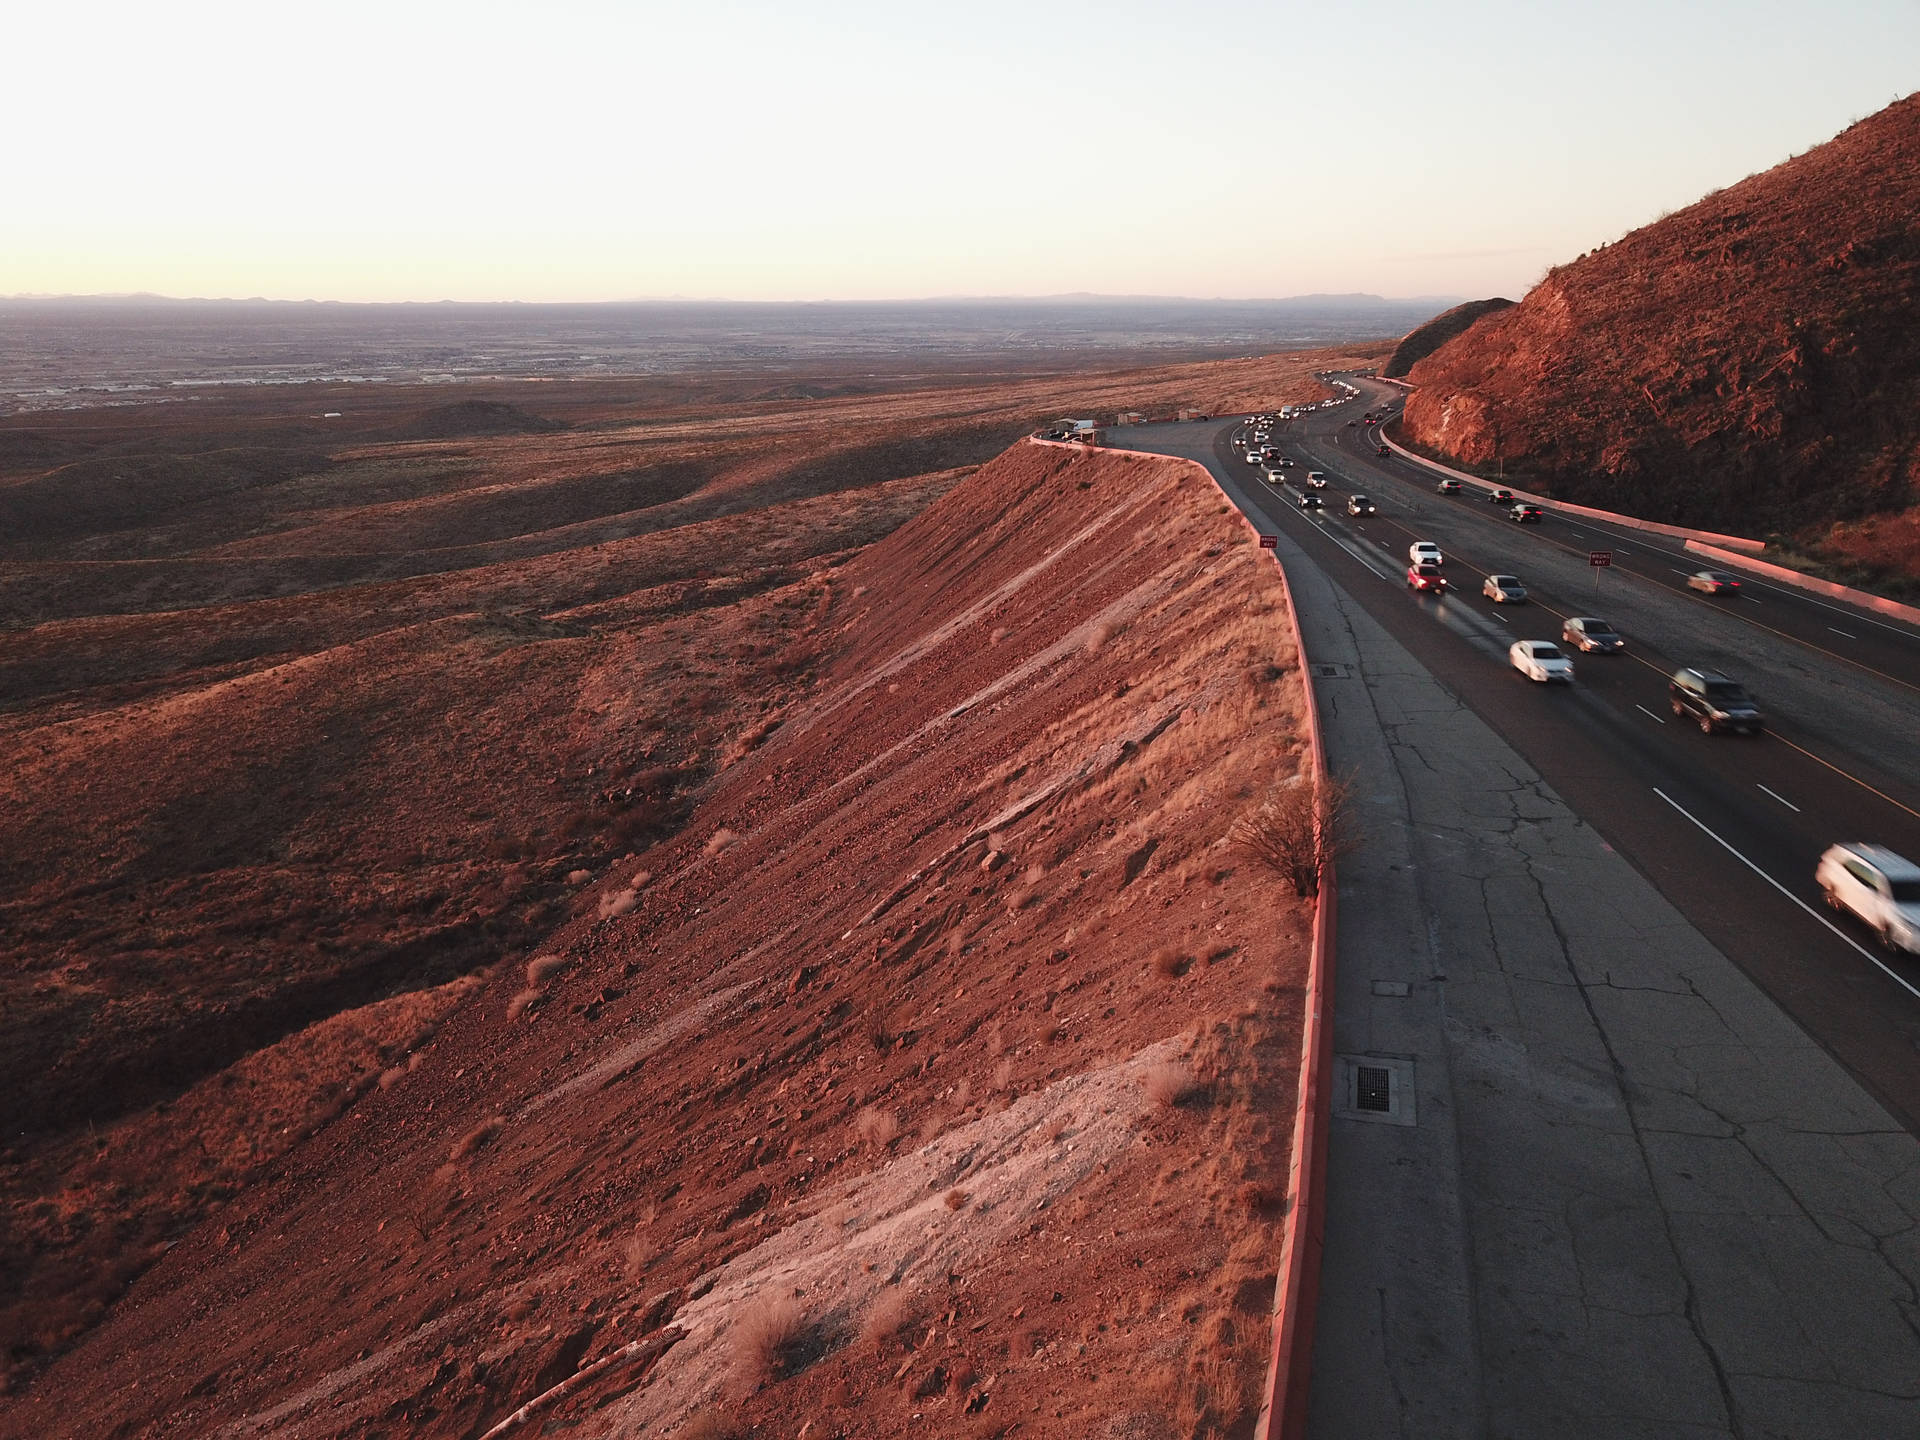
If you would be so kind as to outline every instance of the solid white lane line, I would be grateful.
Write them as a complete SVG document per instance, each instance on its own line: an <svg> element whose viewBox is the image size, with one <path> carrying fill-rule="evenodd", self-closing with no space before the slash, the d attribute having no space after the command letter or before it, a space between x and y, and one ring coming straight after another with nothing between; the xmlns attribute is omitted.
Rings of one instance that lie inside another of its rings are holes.
<svg viewBox="0 0 1920 1440"><path fill-rule="evenodd" d="M1840 630L1836 627L1828 626L1829 631L1848 639L1856 639L1857 637L1847 632Z"/></svg>
<svg viewBox="0 0 1920 1440"><path fill-rule="evenodd" d="M1507 624L1509 623L1504 615L1497 610L1491 612L1494 618L1498 619L1500 623Z"/></svg>
<svg viewBox="0 0 1920 1440"><path fill-rule="evenodd" d="M1801 813L1800 808L1792 803L1764 784L1756 783L1758 788L1788 808L1796 813Z"/></svg>
<svg viewBox="0 0 1920 1440"><path fill-rule="evenodd" d="M1785 897L1879 969L1916 999L1920 1001L1920 990L1886 965L1880 958L1854 940L1817 911L1793 894L1723 838L1655 786L1654 793L1758 875Z"/></svg>
<svg viewBox="0 0 1920 1440"><path fill-rule="evenodd" d="M1665 718L1660 716L1643 706L1636 703L1635 708L1640 710L1658 723L1663 725L1667 723Z"/></svg>

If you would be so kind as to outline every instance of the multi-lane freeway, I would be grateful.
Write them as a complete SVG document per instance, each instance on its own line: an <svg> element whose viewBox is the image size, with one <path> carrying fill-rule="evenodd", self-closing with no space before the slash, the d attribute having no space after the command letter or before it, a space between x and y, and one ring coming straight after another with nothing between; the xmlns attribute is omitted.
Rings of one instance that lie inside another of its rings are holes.
<svg viewBox="0 0 1920 1440"><path fill-rule="evenodd" d="M1868 839L1920 860L1920 633L1892 619L1749 578L1734 599L1685 587L1706 562L1656 535L1553 511L1538 525L1513 523L1477 483L1443 496L1430 469L1378 450L1367 427L1345 422L1399 397L1353 376L1362 398L1277 427L1271 438L1296 467L1326 472L1325 510L1299 510L1231 445L1235 424L1142 427L1114 438L1202 462L1274 545L1288 575L1332 766L1352 775L1363 845L1339 863L1326 1221L1308 1431L1317 1440L1504 1435L1575 1440L1666 1440L1673 1436L1920 1437L1920 1249L1920 962L1884 952L1864 925L1825 910L1812 871L1830 842ZM1666 678L1680 665L1720 668L1747 685L1767 715L1762 736L1706 735L1670 714ZM1577 655L1571 687L1531 683L1507 663L1514 640L1557 640L1566 616L1603 616L1627 637L1624 655ZM1452 586L1444 595L1414 594L1405 581L1409 545L1437 542ZM1482 598L1487 574L1519 575L1531 594L1523 606ZM1356 1076L1389 1076L1387 1111L1362 1105ZM1344 499L1359 490L1378 513L1349 516Z"/></svg>
<svg viewBox="0 0 1920 1440"><path fill-rule="evenodd" d="M1852 917L1829 914L1812 877L1819 854L1835 840L1869 840L1920 860L1920 630L1896 620L1748 576L1735 596L1709 597L1686 587L1687 575L1713 566L1672 539L1553 512L1537 525L1518 525L1488 499L1493 483L1441 495L1434 471L1396 455L1379 457L1370 427L1345 422L1396 403L1390 387L1354 380L1364 398L1295 420L1276 439L1282 451L1329 474L1325 511L1300 513L1270 493L1253 497L1267 523L1287 527L1320 565L1642 870L1690 920L1873 1091L1912 1130L1920 1134L1920 957L1890 954ZM1704 735L1670 713L1666 679L1679 666L1713 666L1743 682L1767 715L1762 736ZM1623 655L1576 655L1576 684L1549 689L1522 680L1505 659L1514 639L1559 639L1565 617L1598 614L1627 636ZM1407 546L1417 539L1441 544L1451 587L1445 595L1413 597L1404 582ZM1530 592L1527 605L1496 605L1479 594L1487 573L1518 574ZM1266 489L1230 443L1231 425L1212 440L1221 468L1247 471L1242 490ZM1373 517L1346 516L1345 496L1364 492L1379 506ZM1610 567L1590 565L1593 552L1608 552Z"/></svg>

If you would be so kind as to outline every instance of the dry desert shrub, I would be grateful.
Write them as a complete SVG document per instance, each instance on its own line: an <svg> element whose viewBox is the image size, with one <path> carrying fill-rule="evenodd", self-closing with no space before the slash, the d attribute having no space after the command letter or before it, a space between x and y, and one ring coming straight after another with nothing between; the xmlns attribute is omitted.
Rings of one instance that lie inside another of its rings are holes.
<svg viewBox="0 0 1920 1440"><path fill-rule="evenodd" d="M1229 838L1244 854L1289 880L1299 897L1317 897L1321 875L1342 856L1352 852L1360 841L1352 818L1351 777L1322 776L1317 782L1303 774L1278 788L1274 795L1256 811L1237 820Z"/></svg>
<svg viewBox="0 0 1920 1440"><path fill-rule="evenodd" d="M862 1141L872 1149L883 1150L892 1144L901 1132L900 1122L895 1113L868 1105L858 1112L855 1118L855 1128Z"/></svg>
<svg viewBox="0 0 1920 1440"><path fill-rule="evenodd" d="M526 989L516 993L509 1001L504 1017L510 1022L517 1020L541 997L541 992L535 989Z"/></svg>
<svg viewBox="0 0 1920 1440"><path fill-rule="evenodd" d="M1173 1108L1194 1094L1199 1087L1196 1078L1188 1066L1175 1062L1161 1062L1149 1067L1144 1073L1142 1083L1150 1099L1162 1107Z"/></svg>
<svg viewBox="0 0 1920 1440"><path fill-rule="evenodd" d="M585 869L576 869L569 872L566 878L566 882L570 887L584 884L592 879L592 871Z"/></svg>
<svg viewBox="0 0 1920 1440"><path fill-rule="evenodd" d="M735 1324L734 1355L740 1378L751 1385L778 1377L784 1367L788 1352L803 1330L803 1315L798 1305L789 1295L763 1294L748 1302Z"/></svg>
<svg viewBox="0 0 1920 1440"><path fill-rule="evenodd" d="M913 1321L911 1298L905 1290L896 1285L881 1290L868 1309L862 1322L860 1334L864 1345L883 1352Z"/></svg>
<svg viewBox="0 0 1920 1440"><path fill-rule="evenodd" d="M629 1279L637 1279L643 1276L659 1253L659 1247L644 1228L639 1228L622 1241L619 1248L624 1272Z"/></svg>
<svg viewBox="0 0 1920 1440"><path fill-rule="evenodd" d="M1153 973L1164 979L1175 978L1185 973L1187 967L1185 958L1176 947L1160 947L1153 952L1150 958L1150 965Z"/></svg>
<svg viewBox="0 0 1920 1440"><path fill-rule="evenodd" d="M602 893L598 907L598 918L604 920L625 915L633 911L638 906L638 898L632 889L623 889Z"/></svg>
<svg viewBox="0 0 1920 1440"><path fill-rule="evenodd" d="M1115 635L1117 629L1111 622L1100 622L1092 627L1088 634L1085 647L1088 653L1094 653L1105 647Z"/></svg>
<svg viewBox="0 0 1920 1440"><path fill-rule="evenodd" d="M945 1206L949 1211L958 1211L966 1205L970 1197L969 1192L956 1187L948 1191L943 1198Z"/></svg>
<svg viewBox="0 0 1920 1440"><path fill-rule="evenodd" d="M505 1129L506 1121L505 1116L495 1115L461 1137L452 1148L450 1158L456 1161L467 1158L493 1141Z"/></svg>
<svg viewBox="0 0 1920 1440"><path fill-rule="evenodd" d="M549 980L566 968L569 962L566 957L552 954L533 957L528 963L526 969L527 984L530 988L539 989Z"/></svg>
<svg viewBox="0 0 1920 1440"><path fill-rule="evenodd" d="M704 847L704 853L710 856L718 854L739 842L741 835L729 828L721 827L710 836Z"/></svg>

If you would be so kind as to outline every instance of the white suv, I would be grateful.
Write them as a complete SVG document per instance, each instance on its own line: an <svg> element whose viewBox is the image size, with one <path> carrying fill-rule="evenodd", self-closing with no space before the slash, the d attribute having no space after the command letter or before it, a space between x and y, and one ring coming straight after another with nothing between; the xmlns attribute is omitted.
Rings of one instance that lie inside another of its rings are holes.
<svg viewBox="0 0 1920 1440"><path fill-rule="evenodd" d="M1429 564L1440 566L1444 565L1444 558L1439 546L1432 541L1417 541L1409 546L1408 553L1409 563L1414 565Z"/></svg>
<svg viewBox="0 0 1920 1440"><path fill-rule="evenodd" d="M1830 907L1851 911L1873 928L1887 948L1920 954L1920 867L1882 846L1852 842L1833 845L1821 856L1815 876Z"/></svg>

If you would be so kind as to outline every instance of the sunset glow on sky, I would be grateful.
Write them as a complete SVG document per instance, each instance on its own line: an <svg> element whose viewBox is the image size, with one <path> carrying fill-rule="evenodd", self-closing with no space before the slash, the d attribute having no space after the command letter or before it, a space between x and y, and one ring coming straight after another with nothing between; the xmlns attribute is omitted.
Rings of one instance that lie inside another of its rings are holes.
<svg viewBox="0 0 1920 1440"><path fill-rule="evenodd" d="M1912 89L1920 6L1895 0L1810 12L1793 4L1528 4L1076 3L681 5L582 0L536 5L347 2L319 9L230 4L51 6L12 14L0 121L14 140L0 225L0 294L121 292L338 299L874 298L1071 292L1249 297L1362 290L1391 295L1519 295L1544 269L1826 139Z"/></svg>

